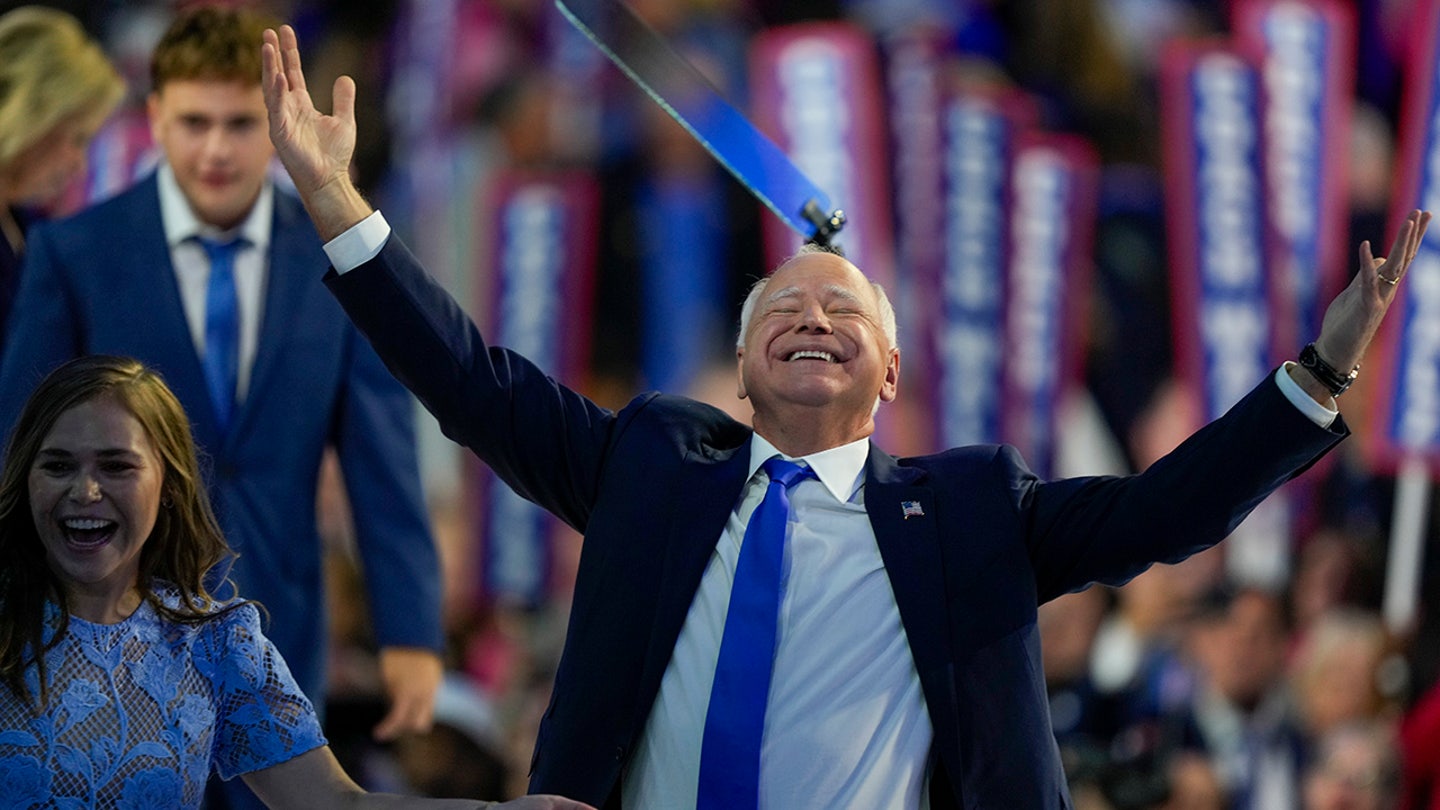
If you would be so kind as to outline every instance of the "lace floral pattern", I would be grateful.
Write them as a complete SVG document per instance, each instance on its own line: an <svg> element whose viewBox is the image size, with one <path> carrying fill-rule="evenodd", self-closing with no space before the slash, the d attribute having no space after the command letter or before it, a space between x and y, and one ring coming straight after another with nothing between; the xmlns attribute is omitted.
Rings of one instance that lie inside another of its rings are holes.
<svg viewBox="0 0 1440 810"><path fill-rule="evenodd" d="M325 744L312 706L298 688L284 663L262 632L257 609L249 604L195 627L168 623L145 603L130 617L116 625L96 625L71 617L68 637L46 654L49 704L38 716L6 689L0 686L0 808L117 808L198 807L212 766L224 779L271 766ZM38 677L33 667L26 678L30 693L38 696ZM178 593L168 587L159 592L167 604L178 604Z"/></svg>

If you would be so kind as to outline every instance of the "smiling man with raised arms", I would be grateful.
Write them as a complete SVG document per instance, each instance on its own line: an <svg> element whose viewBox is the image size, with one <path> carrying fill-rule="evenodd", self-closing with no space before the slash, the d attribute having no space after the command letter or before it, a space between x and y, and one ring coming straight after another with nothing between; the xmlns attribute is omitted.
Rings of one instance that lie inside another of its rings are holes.
<svg viewBox="0 0 1440 810"><path fill-rule="evenodd" d="M889 303L852 263L835 254L802 250L757 287L745 305L737 357L739 391L754 405L753 428L692 400L649 392L612 413L559 384L516 353L492 346L354 189L347 172L355 137L353 81L336 82L334 115L317 112L308 94L293 30L266 33L264 85L272 139L326 245L333 267L326 283L395 375L418 395L453 439L469 447L519 493L547 508L585 535L568 636L535 753L531 790L569 794L599 806L637 808L1062 808L1071 803L1049 721L1036 624L1038 604L1095 582L1121 583L1157 561L1176 561L1220 541L1262 499L1346 436L1326 379L1292 363L1265 377L1235 408L1138 476L1041 481L1005 446L962 447L923 457L894 458L870 441L876 405L897 397L900 361ZM1401 226L1388 262L1361 248L1360 272L1327 312L1316 353L1336 369L1358 364L1419 244L1430 216L1414 211Z"/></svg>

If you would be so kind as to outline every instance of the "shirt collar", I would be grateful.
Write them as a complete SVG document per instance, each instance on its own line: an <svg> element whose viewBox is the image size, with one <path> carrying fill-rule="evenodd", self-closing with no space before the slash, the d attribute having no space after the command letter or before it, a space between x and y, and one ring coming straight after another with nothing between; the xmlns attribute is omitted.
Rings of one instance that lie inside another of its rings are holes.
<svg viewBox="0 0 1440 810"><path fill-rule="evenodd" d="M785 455L759 434L753 433L747 482L766 460L777 455L790 461L803 460L816 474L818 478L839 502L848 503L859 489L863 481L864 468L869 452L869 438L863 438L850 443L801 457L794 457Z"/></svg>
<svg viewBox="0 0 1440 810"><path fill-rule="evenodd" d="M201 236L221 239L231 236L240 236L263 254L267 251L273 212L273 183L267 176L255 203L247 216L237 228L225 231L199 221L185 197L168 163L162 162L157 171L157 178L162 224L168 246L172 248L189 239Z"/></svg>

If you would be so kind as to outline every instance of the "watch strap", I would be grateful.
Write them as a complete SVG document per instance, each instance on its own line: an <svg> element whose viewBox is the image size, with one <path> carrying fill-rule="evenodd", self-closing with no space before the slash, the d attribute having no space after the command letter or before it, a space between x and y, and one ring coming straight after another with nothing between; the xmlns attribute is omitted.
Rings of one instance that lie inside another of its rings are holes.
<svg viewBox="0 0 1440 810"><path fill-rule="evenodd" d="M1304 347L1299 356L1299 364L1329 390L1332 396L1338 397L1350 387L1358 376L1359 366L1358 364L1346 374L1338 371L1321 357L1312 342Z"/></svg>

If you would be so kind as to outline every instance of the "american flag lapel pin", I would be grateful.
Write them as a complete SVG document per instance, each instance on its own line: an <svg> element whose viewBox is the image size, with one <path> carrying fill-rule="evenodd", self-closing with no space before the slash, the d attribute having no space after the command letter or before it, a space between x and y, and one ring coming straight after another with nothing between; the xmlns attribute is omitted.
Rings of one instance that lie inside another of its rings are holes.
<svg viewBox="0 0 1440 810"><path fill-rule="evenodd" d="M924 511L919 501L902 501L902 512L903 518L907 520L912 517L920 517L924 516Z"/></svg>

